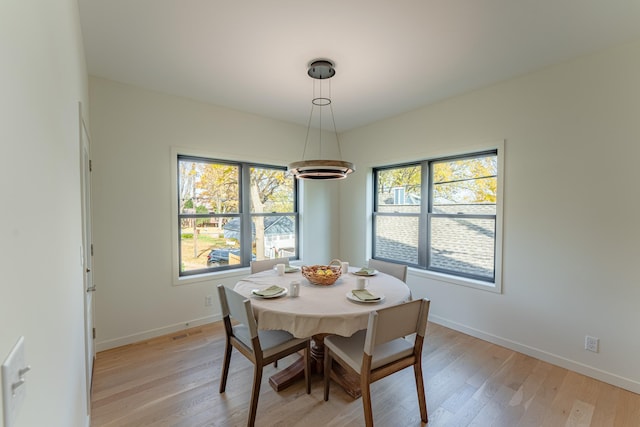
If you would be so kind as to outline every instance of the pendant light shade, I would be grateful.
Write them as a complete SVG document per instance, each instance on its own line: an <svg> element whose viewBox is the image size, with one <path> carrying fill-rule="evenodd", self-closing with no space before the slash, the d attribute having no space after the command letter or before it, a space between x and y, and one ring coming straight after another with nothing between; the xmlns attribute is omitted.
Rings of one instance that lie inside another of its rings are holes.
<svg viewBox="0 0 640 427"><path fill-rule="evenodd" d="M308 71L308 75L312 78L320 81L320 96L312 98L312 106L307 129L307 133L303 155L303 160L288 164L288 169L299 179L322 180L344 179L355 170L353 163L337 159L331 160L305 160L305 155L309 139L310 130L315 107L322 108L329 107L339 154L340 154L340 146L336 129L332 106L330 97L322 96L322 80L329 79L335 75L335 71L334 64L328 60L316 60L310 63ZM322 114L320 111L319 140L320 153L322 153Z"/></svg>
<svg viewBox="0 0 640 427"><path fill-rule="evenodd" d="M347 177L347 175L354 171L354 165L350 162L338 160L308 160L289 163L288 168L298 179L316 179L320 180L325 179L343 179Z"/></svg>

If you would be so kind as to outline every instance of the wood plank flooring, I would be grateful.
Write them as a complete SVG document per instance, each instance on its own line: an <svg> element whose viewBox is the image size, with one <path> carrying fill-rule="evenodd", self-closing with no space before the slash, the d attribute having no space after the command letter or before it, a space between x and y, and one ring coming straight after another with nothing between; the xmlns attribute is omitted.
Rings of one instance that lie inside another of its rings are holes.
<svg viewBox="0 0 640 427"><path fill-rule="evenodd" d="M423 366L430 427L474 426L523 427L545 426L640 427L640 395L633 393L435 324L429 323L423 354ZM223 395L218 392L224 343L223 323L219 322L98 353L95 361L91 419L93 427L135 426L228 427L246 425L253 370L252 364L234 350L226 391ZM332 426L336 427L364 425L361 401L352 399L336 385L332 385L329 401L324 403L321 377L314 376L311 395L306 395L303 381L278 394L268 385L268 376L294 361L293 356L279 361L278 368L268 367L263 377L256 426ZM421 426L412 369L408 369L372 384L372 400L375 426Z"/></svg>

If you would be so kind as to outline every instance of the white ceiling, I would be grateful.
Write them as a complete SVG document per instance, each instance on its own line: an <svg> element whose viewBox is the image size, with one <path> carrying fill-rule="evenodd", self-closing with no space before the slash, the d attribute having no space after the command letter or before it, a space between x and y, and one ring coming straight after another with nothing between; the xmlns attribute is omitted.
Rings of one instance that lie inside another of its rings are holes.
<svg viewBox="0 0 640 427"><path fill-rule="evenodd" d="M321 2L304 0L79 0L82 28L89 71L93 75L281 120L306 125L309 117L314 80L306 75L308 62L317 58L329 58L336 63L336 76L331 79L333 107L338 131L348 130L452 96L600 49L640 38L640 0L325 0Z"/></svg>

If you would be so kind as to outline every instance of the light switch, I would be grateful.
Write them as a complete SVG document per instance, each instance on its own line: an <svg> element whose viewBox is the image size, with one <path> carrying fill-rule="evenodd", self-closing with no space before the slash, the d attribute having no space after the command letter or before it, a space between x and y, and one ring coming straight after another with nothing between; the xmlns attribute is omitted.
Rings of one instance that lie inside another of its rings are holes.
<svg viewBox="0 0 640 427"><path fill-rule="evenodd" d="M1 366L3 409L4 427L13 427L18 413L26 394L26 373L31 369L25 362L24 341L24 337L21 336Z"/></svg>

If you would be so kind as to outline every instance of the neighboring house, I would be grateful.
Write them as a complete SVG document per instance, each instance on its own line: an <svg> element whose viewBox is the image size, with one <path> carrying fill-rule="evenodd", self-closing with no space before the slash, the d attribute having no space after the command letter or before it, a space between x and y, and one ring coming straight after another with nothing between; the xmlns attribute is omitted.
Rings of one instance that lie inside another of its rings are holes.
<svg viewBox="0 0 640 427"><path fill-rule="evenodd" d="M295 224L292 218L288 216L266 216L264 219L264 240L265 256L270 258L282 256L289 256L295 254ZM225 239L230 239L239 240L240 232L240 223L239 218L233 218L222 227ZM255 223L252 222L252 238L255 238Z"/></svg>

